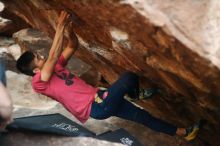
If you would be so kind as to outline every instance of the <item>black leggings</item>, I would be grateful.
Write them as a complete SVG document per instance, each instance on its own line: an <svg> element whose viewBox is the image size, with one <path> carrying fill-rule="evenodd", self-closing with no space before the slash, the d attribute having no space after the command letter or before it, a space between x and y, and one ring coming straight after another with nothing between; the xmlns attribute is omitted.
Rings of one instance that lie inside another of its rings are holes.
<svg viewBox="0 0 220 146"><path fill-rule="evenodd" d="M139 123L144 125L156 131L165 133L171 135L175 135L177 128L174 126L164 121L159 119L152 116L146 111L136 106L124 99L124 94L129 94L129 96L138 96L139 86L139 79L137 75L133 73L129 72L123 75L114 83L107 89L108 93L108 95L104 100L102 103L99 103L93 102L90 116L95 119L105 119L114 116Z"/></svg>

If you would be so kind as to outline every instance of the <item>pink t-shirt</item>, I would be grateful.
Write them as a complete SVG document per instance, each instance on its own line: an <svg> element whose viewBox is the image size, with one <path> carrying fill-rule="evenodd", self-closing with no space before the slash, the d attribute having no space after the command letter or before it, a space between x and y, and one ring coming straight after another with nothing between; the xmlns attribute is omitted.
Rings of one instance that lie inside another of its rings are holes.
<svg viewBox="0 0 220 146"><path fill-rule="evenodd" d="M65 67L67 63L67 62L62 55L61 55L55 67L53 75L52 75L50 80L46 82L41 80L41 72L36 73L32 80L32 86L35 91L39 93L43 94L52 98L59 102L69 111L80 121L83 123L88 119L90 114L91 110L92 103L94 100L95 95L99 88L95 88L85 83L84 81L70 73L70 71L63 67Z"/></svg>

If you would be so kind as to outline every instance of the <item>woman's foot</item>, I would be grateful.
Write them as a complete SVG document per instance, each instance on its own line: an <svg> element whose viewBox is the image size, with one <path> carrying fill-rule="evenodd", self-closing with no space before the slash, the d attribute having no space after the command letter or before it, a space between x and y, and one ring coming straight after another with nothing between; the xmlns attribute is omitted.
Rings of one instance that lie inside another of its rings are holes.
<svg viewBox="0 0 220 146"><path fill-rule="evenodd" d="M139 99L142 99L140 100L145 99L143 100L149 99L153 97L153 95L157 94L159 91L159 89L157 88L148 88L146 89L140 89L139 92Z"/></svg>
<svg viewBox="0 0 220 146"><path fill-rule="evenodd" d="M199 123L194 124L192 127L186 128L186 135L184 137L187 141L191 141L191 140L195 139L199 131L207 122L205 119L201 119L197 122Z"/></svg>
<svg viewBox="0 0 220 146"><path fill-rule="evenodd" d="M183 136L185 140L190 141L194 140L198 134L199 131L205 123L205 120L200 120L199 122L190 127L186 128L178 128L176 134L180 136Z"/></svg>
<svg viewBox="0 0 220 146"><path fill-rule="evenodd" d="M199 131L200 127L198 125L194 125L193 127L186 128L186 135L184 137L187 141L191 141L191 140L195 139Z"/></svg>

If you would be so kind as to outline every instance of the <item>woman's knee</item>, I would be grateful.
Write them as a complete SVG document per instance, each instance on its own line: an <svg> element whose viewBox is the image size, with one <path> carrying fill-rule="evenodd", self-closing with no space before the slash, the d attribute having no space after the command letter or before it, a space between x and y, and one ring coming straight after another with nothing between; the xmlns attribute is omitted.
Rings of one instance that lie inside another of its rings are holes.
<svg viewBox="0 0 220 146"><path fill-rule="evenodd" d="M132 72L127 72L125 73L120 77L127 81L137 81L139 79L138 75Z"/></svg>
<svg viewBox="0 0 220 146"><path fill-rule="evenodd" d="M138 76L138 75L132 72L128 71L129 72L126 72L122 75L132 78L137 78Z"/></svg>
<svg viewBox="0 0 220 146"><path fill-rule="evenodd" d="M132 72L127 72L123 74L121 78L122 78L123 82L127 85L128 88L130 88L133 87L131 88L138 86L139 82L139 78L138 75Z"/></svg>

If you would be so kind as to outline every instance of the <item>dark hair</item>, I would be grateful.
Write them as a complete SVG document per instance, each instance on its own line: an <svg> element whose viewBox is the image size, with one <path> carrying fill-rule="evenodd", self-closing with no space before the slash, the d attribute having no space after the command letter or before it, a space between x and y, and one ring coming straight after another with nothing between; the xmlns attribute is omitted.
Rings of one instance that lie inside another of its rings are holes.
<svg viewBox="0 0 220 146"><path fill-rule="evenodd" d="M33 71L33 67L31 65L35 57L34 53L30 52L31 51L27 51L21 55L17 61L16 64L17 69L22 73L30 76L34 76L35 74Z"/></svg>

